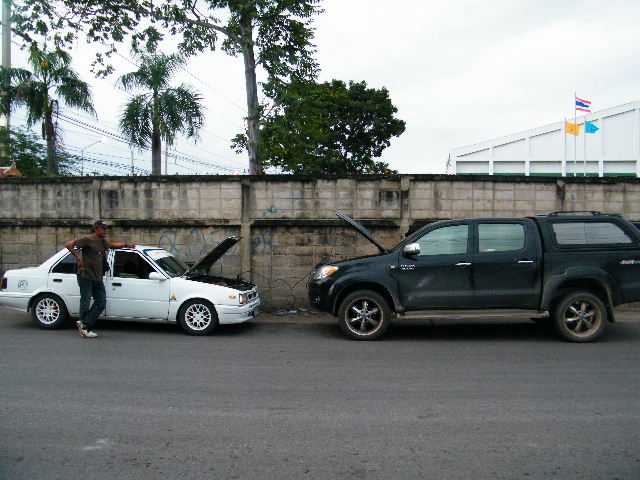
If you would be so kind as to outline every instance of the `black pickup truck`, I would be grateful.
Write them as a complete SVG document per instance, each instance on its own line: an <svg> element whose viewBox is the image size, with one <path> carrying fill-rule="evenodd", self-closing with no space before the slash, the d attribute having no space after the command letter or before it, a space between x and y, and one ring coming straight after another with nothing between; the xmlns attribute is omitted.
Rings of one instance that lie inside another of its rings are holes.
<svg viewBox="0 0 640 480"><path fill-rule="evenodd" d="M618 215L595 212L560 212L524 218L482 218L441 221L429 224L407 237L391 250L385 249L366 228L339 211L337 215L361 233L379 249L379 254L316 266L307 287L311 306L338 316L339 325L346 335L355 340L372 340L381 337L394 319L408 319L525 317L552 324L565 339L575 342L593 341L602 333L606 323L614 321L613 306L640 301L640 231L631 223Z"/></svg>

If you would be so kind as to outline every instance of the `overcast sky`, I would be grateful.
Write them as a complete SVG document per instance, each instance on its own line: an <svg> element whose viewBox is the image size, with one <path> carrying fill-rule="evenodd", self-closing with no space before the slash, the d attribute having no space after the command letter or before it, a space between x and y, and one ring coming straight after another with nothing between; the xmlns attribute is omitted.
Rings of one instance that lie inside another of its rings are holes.
<svg viewBox="0 0 640 480"><path fill-rule="evenodd" d="M365 81L371 87L386 87L398 111L397 116L406 122L406 131L383 153L382 160L401 173L445 173L448 153L455 148L563 120L574 115L573 95L590 100L594 111L640 100L640 0L451 0L447 2L424 0L322 0L324 12L315 19L317 56L321 69L320 80ZM207 126L197 147L186 141L179 142L175 151L224 167L218 173L247 169L246 154L234 155L228 140L242 129L246 108L242 60L215 51L191 60L181 79L200 90L207 103ZM114 78L97 82L85 68L92 49L81 42L73 57L78 59L77 71L93 86L100 127L117 132L117 116L128 95L113 89ZM130 162L127 146L111 141L84 149L85 156L102 155L102 161ZM98 134L61 122L70 150L82 148L100 139ZM206 173L212 169L184 160L178 160L169 166L169 173ZM150 153L135 152L136 165L150 167ZM119 57L118 75L135 69L134 65ZM19 63L19 54L14 52L14 64Z"/></svg>

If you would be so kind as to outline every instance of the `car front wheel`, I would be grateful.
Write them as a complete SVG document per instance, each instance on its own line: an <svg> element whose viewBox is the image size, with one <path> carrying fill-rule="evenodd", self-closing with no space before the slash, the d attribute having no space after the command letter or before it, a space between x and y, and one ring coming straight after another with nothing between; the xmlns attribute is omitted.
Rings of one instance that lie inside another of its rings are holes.
<svg viewBox="0 0 640 480"><path fill-rule="evenodd" d="M390 324L391 313L388 305L385 299L379 294L373 291L367 290L361 290L349 294L341 303L338 313L338 322L343 332L349 337L356 340L372 340L380 338L386 331Z"/></svg>
<svg viewBox="0 0 640 480"><path fill-rule="evenodd" d="M31 307L31 312L33 320L43 329L55 329L60 327L68 320L68 312L64 303L58 296L51 294L40 294L34 301Z"/></svg>
<svg viewBox="0 0 640 480"><path fill-rule="evenodd" d="M563 297L557 305L554 312L554 325L557 331L566 339L573 342L589 342L594 340L601 335L605 327L605 323L607 319L607 311L605 306L600 298L588 292L576 291L578 292L572 292Z"/></svg>
<svg viewBox="0 0 640 480"><path fill-rule="evenodd" d="M207 335L213 332L218 323L218 318L214 306L208 301L201 299L194 299L186 302L182 307L178 316L180 325L187 334L194 335Z"/></svg>

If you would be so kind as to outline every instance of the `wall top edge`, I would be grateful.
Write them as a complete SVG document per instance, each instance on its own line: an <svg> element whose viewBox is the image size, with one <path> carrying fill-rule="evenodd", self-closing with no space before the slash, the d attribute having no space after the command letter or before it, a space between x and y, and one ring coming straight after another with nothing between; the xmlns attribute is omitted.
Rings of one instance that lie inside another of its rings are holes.
<svg viewBox="0 0 640 480"><path fill-rule="evenodd" d="M126 176L76 177L12 177L0 179L0 190L6 185L19 185L34 184L38 185L57 184L85 184L90 185L116 181L125 184L161 183L166 184L197 183L231 183L235 182L248 184L297 182L312 183L319 181L353 180L358 181L378 181L383 180L399 182L404 179L411 181L437 181L460 182L480 181L492 183L555 183L560 180L566 183L607 184L640 183L640 178L636 177L567 177L511 175L479 175L469 174L459 175L437 174L400 174L396 175L313 176L297 175L260 175L248 176L196 175L136 177Z"/></svg>
<svg viewBox="0 0 640 480"><path fill-rule="evenodd" d="M177 228L200 227L218 226L222 225L227 226L240 226L240 221L235 222L224 219L190 220L141 220L113 219L107 217L103 218L114 228L162 228L166 227ZM0 218L0 228L7 227L55 227L90 228L95 220L86 218L80 219L26 219L22 220L14 219L4 219Z"/></svg>

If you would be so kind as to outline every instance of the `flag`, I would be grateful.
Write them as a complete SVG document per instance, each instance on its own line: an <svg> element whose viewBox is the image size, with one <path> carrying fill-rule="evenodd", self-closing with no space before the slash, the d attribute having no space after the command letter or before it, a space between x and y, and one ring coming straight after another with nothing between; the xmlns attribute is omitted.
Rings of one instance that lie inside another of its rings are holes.
<svg viewBox="0 0 640 480"><path fill-rule="evenodd" d="M586 121L585 130L586 133L596 133L599 129L599 127L598 127L594 124L592 122Z"/></svg>
<svg viewBox="0 0 640 480"><path fill-rule="evenodd" d="M580 135L580 125L574 124L569 122L565 122L566 124L566 133L569 134L576 135L576 136Z"/></svg>
<svg viewBox="0 0 640 480"><path fill-rule="evenodd" d="M574 109L587 112L591 112L590 108L591 102L587 100L581 99L577 97L575 97L575 102L576 108Z"/></svg>

